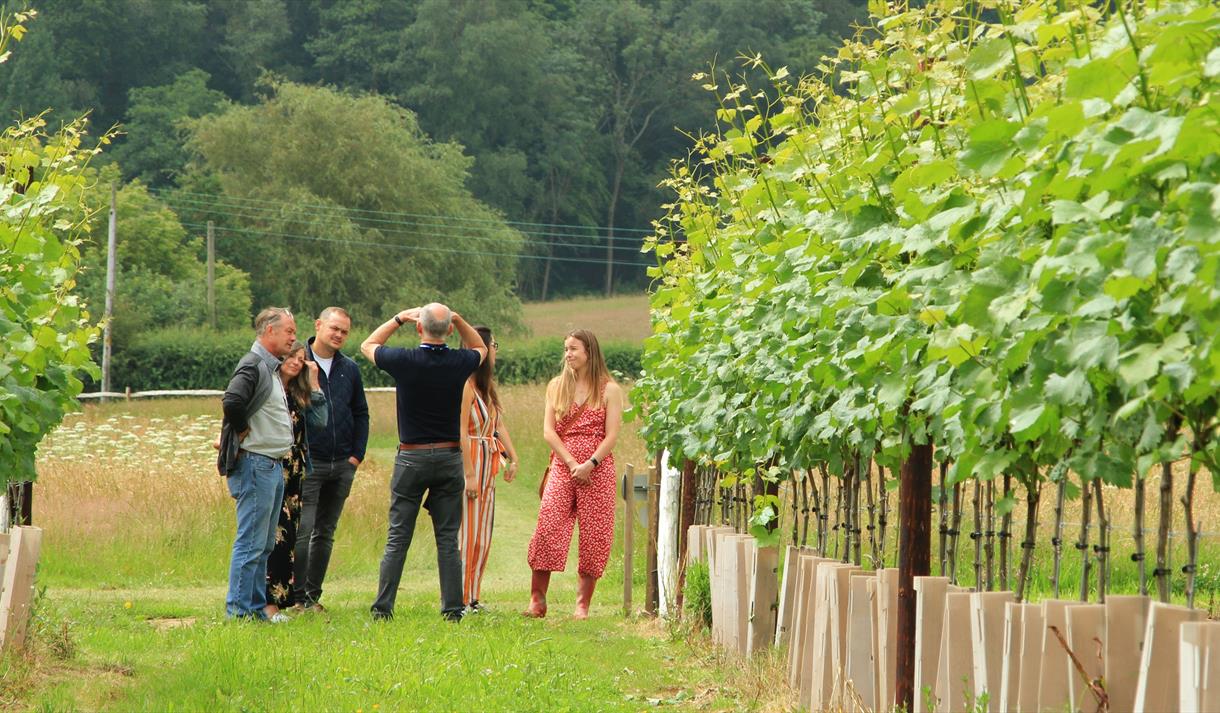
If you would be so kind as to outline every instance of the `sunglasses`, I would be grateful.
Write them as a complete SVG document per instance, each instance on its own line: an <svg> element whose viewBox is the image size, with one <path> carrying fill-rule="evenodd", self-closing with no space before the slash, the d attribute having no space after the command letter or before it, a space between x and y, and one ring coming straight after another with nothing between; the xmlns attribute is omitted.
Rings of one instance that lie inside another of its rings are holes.
<svg viewBox="0 0 1220 713"><path fill-rule="evenodd" d="M499 346L497 341L493 340L490 345L493 350L498 351Z"/></svg>

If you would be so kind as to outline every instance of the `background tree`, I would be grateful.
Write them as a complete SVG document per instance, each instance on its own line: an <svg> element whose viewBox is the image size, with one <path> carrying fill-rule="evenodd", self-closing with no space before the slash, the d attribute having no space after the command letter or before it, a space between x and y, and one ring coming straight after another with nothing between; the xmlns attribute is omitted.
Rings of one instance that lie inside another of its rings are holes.
<svg viewBox="0 0 1220 713"><path fill-rule="evenodd" d="M225 100L225 94L207 87L209 75L200 69L191 69L176 77L171 84L152 87L133 88L130 93L130 102L124 127L126 138L112 154L122 167L125 178L138 178L149 186L160 187L172 184L185 167L190 157L185 145L187 133L182 123L184 119L197 118L216 111Z"/></svg>
<svg viewBox="0 0 1220 713"><path fill-rule="evenodd" d="M13 62L0 67L0 107L11 116L28 116L52 106L60 117L89 112L92 127L125 126L114 153L128 177L138 176L153 190L190 181L196 190L210 185L183 174L174 121L211 111L216 91L234 103L249 106L260 102L259 78L267 73L282 80L376 93L417 113L422 131L442 142L457 142L472 159L466 185L474 197L522 224L524 263L516 275L519 294L531 298L605 290L607 256L614 258L613 282L625 289L640 289L648 282L638 250L665 197L658 189L670 159L690 151L691 137L711 129L715 103L690 77L712 64L757 76L735 64L739 54L753 53L796 76L815 70L819 55L853 30L850 24L864 13L862 0L828 0L815 4L794 0L630 0L606 4L589 0L461 2L421 0L29 0L48 17Z"/></svg>
<svg viewBox="0 0 1220 713"><path fill-rule="evenodd" d="M505 226L500 216L474 198L465 185L470 161L456 144L432 142L420 129L414 114L375 95L356 96L330 89L275 82L265 87L269 95L256 107L232 106L222 113L194 120L191 147L201 155L194 186L212 182L223 196L219 198L184 191L173 195L171 202L196 229L209 218L218 224L217 253L250 274L252 295L256 304L286 304L305 312L314 312L331 303L344 304L361 320L377 318L404 304L440 299L492 323L510 327L520 323L520 306L512 291L521 236Z"/></svg>
<svg viewBox="0 0 1220 713"><path fill-rule="evenodd" d="M203 239L196 233L190 233L182 225L176 213L150 193L141 181L136 180L119 188L116 195L116 214L119 233L116 245L116 294L113 308L112 341L120 348L144 332L158 329L204 327L209 321ZM107 188L118 180L118 170L114 165L105 167L94 179L97 188L88 194L89 210L92 216L90 234L82 243L82 270L79 293L86 303L96 307L104 304L109 196ZM215 266L217 324L237 328L248 322L252 307L249 278L244 272L219 260Z"/></svg>
<svg viewBox="0 0 1220 713"><path fill-rule="evenodd" d="M382 2L378 0L350 0L320 6L317 13L317 31L305 43L305 48L311 53L317 78L342 87L392 94L403 87L402 58L404 35L414 16L416 3L400 2Z"/></svg>

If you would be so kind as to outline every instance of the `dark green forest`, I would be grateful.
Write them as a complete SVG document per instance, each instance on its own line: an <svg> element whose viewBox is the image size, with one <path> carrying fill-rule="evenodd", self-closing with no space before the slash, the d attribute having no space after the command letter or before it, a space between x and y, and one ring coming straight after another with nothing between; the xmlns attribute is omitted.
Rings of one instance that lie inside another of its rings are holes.
<svg viewBox="0 0 1220 713"><path fill-rule="evenodd" d="M857 0L35 0L7 5L6 10L35 9L27 34L0 69L0 104L7 124L45 111L49 126L87 113L93 136L117 126L120 135L91 166L100 185L81 289L98 315L103 292L109 184L117 185L120 284L115 315L116 339L161 326L203 326L208 320L204 294L204 234L209 220L215 227L218 322L235 327L261 304L286 304L308 313L332 302L348 305L366 323L404 303L438 296L509 324L518 320L520 300L644 289L649 259L638 251L665 199L658 185L715 116L716 95L702 86L725 74L759 74L782 66L800 77L867 15Z"/></svg>

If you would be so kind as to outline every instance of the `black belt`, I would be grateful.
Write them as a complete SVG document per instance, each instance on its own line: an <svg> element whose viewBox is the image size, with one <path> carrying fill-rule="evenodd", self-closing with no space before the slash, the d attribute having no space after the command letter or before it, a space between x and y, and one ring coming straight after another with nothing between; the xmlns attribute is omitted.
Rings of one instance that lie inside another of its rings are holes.
<svg viewBox="0 0 1220 713"><path fill-rule="evenodd" d="M416 444L400 443L398 447L398 451L437 450L460 449L460 443L457 441L443 441L445 442L424 443Z"/></svg>

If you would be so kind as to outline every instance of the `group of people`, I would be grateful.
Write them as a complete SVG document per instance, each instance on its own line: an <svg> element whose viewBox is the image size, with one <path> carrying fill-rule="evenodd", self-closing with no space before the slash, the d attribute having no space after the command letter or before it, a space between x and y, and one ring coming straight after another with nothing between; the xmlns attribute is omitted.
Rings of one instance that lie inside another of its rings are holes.
<svg viewBox="0 0 1220 713"><path fill-rule="evenodd" d="M286 612L325 611L320 599L338 522L368 444L369 412L359 367L341 352L351 330L351 316L340 307L327 307L315 322L315 337L298 342L295 318L286 308L263 309L255 319L256 342L238 364L222 398L223 417L217 466L236 502L237 529L231 556L226 612L231 618L284 622ZM480 598L494 524L496 476L512 483L520 463L506 425L494 377L496 342L489 327L475 327L441 303L401 311L374 330L360 346L362 355L395 380L398 444L391 480L387 540L380 566L378 590L370 611L375 619L390 619L421 504L429 511L435 535L443 617L454 622L483 608ZM565 570L574 525L579 525L577 618L587 618L593 591L608 562L614 533L615 473L612 453L620 427L624 401L622 390L611 378L594 334L578 329L565 337L562 372L548 384L542 434L552 451L540 491L542 505L526 557L533 574L526 616L544 617L551 572ZM413 324L420 344L412 349L385 344L397 330ZM456 330L461 347L449 348L448 339Z"/></svg>

